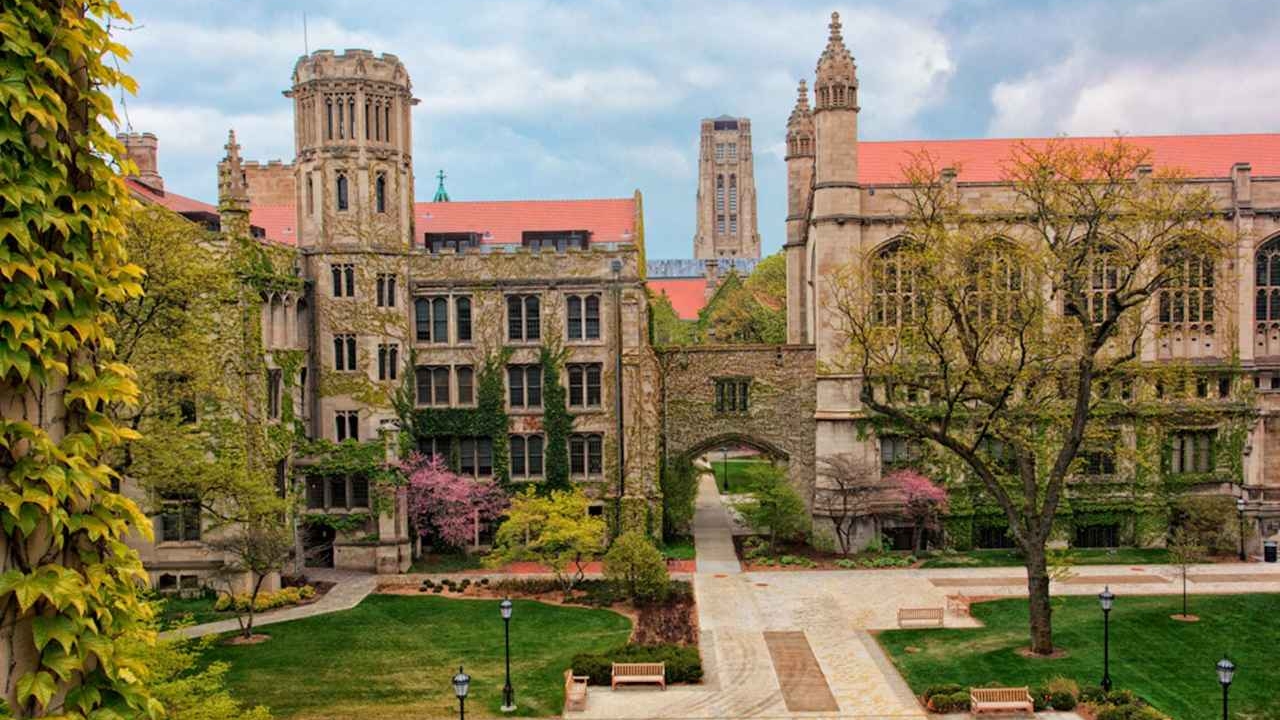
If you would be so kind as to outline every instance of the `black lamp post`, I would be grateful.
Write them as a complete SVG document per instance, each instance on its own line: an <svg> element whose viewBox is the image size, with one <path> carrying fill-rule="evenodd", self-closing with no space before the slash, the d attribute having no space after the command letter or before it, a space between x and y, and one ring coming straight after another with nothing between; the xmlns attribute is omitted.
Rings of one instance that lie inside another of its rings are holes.
<svg viewBox="0 0 1280 720"><path fill-rule="evenodd" d="M1239 559L1242 563L1247 561L1245 546L1245 529L1244 518L1245 500L1241 497L1236 498L1236 506L1238 514L1239 524Z"/></svg>
<svg viewBox="0 0 1280 720"><path fill-rule="evenodd" d="M459 702L459 720L465 720L465 699L469 690L470 676L463 671L461 664L458 673L452 679L453 690Z"/></svg>
<svg viewBox="0 0 1280 720"><path fill-rule="evenodd" d="M723 475L724 485L726 493L730 490L728 477L727 464L727 446L722 445L720 449L722 456L722 466L721 471Z"/></svg>
<svg viewBox="0 0 1280 720"><path fill-rule="evenodd" d="M1113 606L1115 595L1109 590L1109 586L1105 586L1103 592L1099 594L1099 602L1104 615L1104 670L1101 682L1101 686L1104 691L1110 692L1112 685L1109 673L1109 614Z"/></svg>
<svg viewBox="0 0 1280 720"><path fill-rule="evenodd" d="M513 687L511 681L510 658L510 643L509 626L514 604L508 599L503 599L499 604L501 616L504 622L504 630L506 665L506 679L503 691L503 704L501 708L502 712L513 712L516 708Z"/></svg>
<svg viewBox="0 0 1280 720"><path fill-rule="evenodd" d="M1216 664L1219 681L1222 687L1222 716L1223 720L1228 720L1228 695L1236 667L1229 659L1225 657Z"/></svg>

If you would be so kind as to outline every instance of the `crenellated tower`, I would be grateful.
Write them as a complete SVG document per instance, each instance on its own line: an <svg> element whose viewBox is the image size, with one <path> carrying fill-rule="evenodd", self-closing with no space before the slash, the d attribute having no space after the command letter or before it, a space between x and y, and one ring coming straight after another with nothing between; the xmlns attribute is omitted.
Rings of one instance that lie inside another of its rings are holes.
<svg viewBox="0 0 1280 720"><path fill-rule="evenodd" d="M415 104L407 71L398 58L390 53L377 56L367 50L349 49L340 54L322 49L299 59L294 69L292 88L284 93L294 101L298 244L304 248L327 249L340 248L409 247L413 241L413 194L411 108Z"/></svg>
<svg viewBox="0 0 1280 720"><path fill-rule="evenodd" d="M813 191L814 163L814 123L805 80L800 79L796 103L787 122L786 149L788 211L787 215L785 252L787 271L787 342L798 344L808 342L809 335L806 309L809 305L810 282L806 244L808 233L810 203Z"/></svg>

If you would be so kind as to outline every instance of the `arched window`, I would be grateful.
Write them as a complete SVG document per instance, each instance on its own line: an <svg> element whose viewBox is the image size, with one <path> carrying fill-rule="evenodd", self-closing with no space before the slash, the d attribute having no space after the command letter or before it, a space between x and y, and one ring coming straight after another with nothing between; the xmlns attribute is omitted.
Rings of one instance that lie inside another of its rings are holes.
<svg viewBox="0 0 1280 720"><path fill-rule="evenodd" d="M336 202L338 211L347 211L349 207L348 180L344 173L338 173L336 183Z"/></svg>
<svg viewBox="0 0 1280 720"><path fill-rule="evenodd" d="M1090 276L1086 299L1088 316L1093 324L1101 323L1111 318L1117 312L1110 301L1118 286L1118 272L1112 252L1103 251L1095 254L1090 261Z"/></svg>
<svg viewBox="0 0 1280 720"><path fill-rule="evenodd" d="M984 248L968 261L969 284L966 290L966 310L971 323L1016 321L1020 316L1021 293L1023 285L1022 270L1014 257L998 243Z"/></svg>
<svg viewBox="0 0 1280 720"><path fill-rule="evenodd" d="M334 138L334 111L332 98L326 96L325 100L326 110L326 130L325 139L330 140Z"/></svg>
<svg viewBox="0 0 1280 720"><path fill-rule="evenodd" d="M379 173L376 178L375 183L375 210L379 213L386 213L386 178L385 174Z"/></svg>
<svg viewBox="0 0 1280 720"><path fill-rule="evenodd" d="M737 213L737 194L736 175L731 174L729 184L728 206L730 215Z"/></svg>
<svg viewBox="0 0 1280 720"><path fill-rule="evenodd" d="M357 139L356 126L356 113L354 96L348 96L349 137L353 140Z"/></svg>
<svg viewBox="0 0 1280 720"><path fill-rule="evenodd" d="M370 118L372 101L366 98L364 108L364 134L366 140L371 140L371 135Z"/></svg>
<svg viewBox="0 0 1280 720"><path fill-rule="evenodd" d="M1159 295L1159 322L1167 325L1194 324L1205 324L1204 332L1211 335L1214 316L1215 294L1214 262L1211 258L1174 251L1165 254L1162 260L1169 278Z"/></svg>
<svg viewBox="0 0 1280 720"><path fill-rule="evenodd" d="M725 187L723 175L718 175L716 185L716 203L717 213L722 214L725 212Z"/></svg>
<svg viewBox="0 0 1280 720"><path fill-rule="evenodd" d="M1270 321L1280 321L1280 236L1267 241L1258 251L1255 257L1255 320L1259 323Z"/></svg>
<svg viewBox="0 0 1280 720"><path fill-rule="evenodd" d="M916 293L914 271L904 260L902 241L898 239L879 252L873 262L872 277L873 286L872 311L873 321L879 325L896 325L913 320L921 310L919 298Z"/></svg>

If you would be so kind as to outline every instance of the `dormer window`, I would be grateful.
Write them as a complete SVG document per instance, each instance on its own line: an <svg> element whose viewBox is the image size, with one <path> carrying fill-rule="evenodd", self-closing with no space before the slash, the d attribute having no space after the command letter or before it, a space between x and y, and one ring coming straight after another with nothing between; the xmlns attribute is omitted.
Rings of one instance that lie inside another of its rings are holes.
<svg viewBox="0 0 1280 720"><path fill-rule="evenodd" d="M587 247L590 237L590 232L586 230L563 230L561 231L526 231L522 233L522 245L534 251L552 251L562 253L569 249L581 250Z"/></svg>
<svg viewBox="0 0 1280 720"><path fill-rule="evenodd" d="M424 246L432 254L438 254L446 250L460 253L469 248L477 247L479 243L479 233L426 233L424 237Z"/></svg>

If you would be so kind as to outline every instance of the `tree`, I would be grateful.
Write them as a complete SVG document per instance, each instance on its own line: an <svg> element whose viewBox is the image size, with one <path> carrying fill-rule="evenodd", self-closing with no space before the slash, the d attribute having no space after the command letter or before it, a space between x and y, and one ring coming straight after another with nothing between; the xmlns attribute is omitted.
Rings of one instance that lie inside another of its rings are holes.
<svg viewBox="0 0 1280 720"><path fill-rule="evenodd" d="M1189 569L1191 565L1203 560L1205 553L1205 548L1199 543L1195 534L1187 529L1182 527L1175 529L1168 544L1168 549L1171 562L1178 566L1182 582L1182 611L1181 615L1183 619L1189 618L1187 596L1187 586Z"/></svg>
<svg viewBox="0 0 1280 720"><path fill-rule="evenodd" d="M584 566L598 554L604 545L606 527L603 518L589 515L589 501L581 489L555 491L542 496L530 488L513 497L504 521L496 533L494 549L485 560L493 568L512 562L526 560L534 561L550 569L561 586L566 598L570 596L575 586L584 576Z"/></svg>
<svg viewBox="0 0 1280 720"><path fill-rule="evenodd" d="M861 374L860 398L874 423L910 437L930 440L944 457L959 463L1003 511L1028 569L1031 650L1038 655L1053 652L1046 548L1066 482L1107 389L1134 383L1142 340L1156 314L1143 309L1193 269L1222 258L1227 238L1208 192L1166 169L1147 176L1151 153L1118 139L1096 143L1074 143L1058 140L1019 145L1005 169L1009 197L980 208L964 205L931 156L918 156L905 170L910 188L896 195L906 219L906 233L890 247L862 255L841 272L832 306L848 339L846 372Z"/></svg>
<svg viewBox="0 0 1280 720"><path fill-rule="evenodd" d="M792 539L803 534L809 529L810 517L802 499L788 481L784 472L770 464L760 463L752 466L747 472L749 476L748 485L753 488L748 501L738 506L745 520L755 531L768 534L770 553L776 553L778 539Z"/></svg>
<svg viewBox="0 0 1280 720"><path fill-rule="evenodd" d="M669 297L664 293L657 293L647 290L649 299L651 331L651 343L656 346L684 345L691 344L694 339L694 322L681 319L675 310Z"/></svg>
<svg viewBox="0 0 1280 720"><path fill-rule="evenodd" d="M408 513L420 536L425 539L434 538L451 547L465 547L474 540L478 526L492 522L500 517L509 504L508 496L495 482L481 481L452 472L440 455L427 457L413 454L401 469L408 478L407 489Z"/></svg>
<svg viewBox="0 0 1280 720"><path fill-rule="evenodd" d="M265 706L246 708L225 687L225 676L230 667L226 662L201 663L201 659L206 649L219 640L216 636L211 635L199 640L177 637L159 641L149 654L148 663L153 679L154 696L165 706L165 716L171 720L224 720L231 717L240 720L271 720L271 714Z"/></svg>
<svg viewBox="0 0 1280 720"><path fill-rule="evenodd" d="M892 473L886 480L899 488L903 496L905 514L913 523L913 551L918 554L923 550L924 530L937 530L941 514L946 512L948 504L947 495L945 489L934 483L927 477L917 471L909 469L902 469Z"/></svg>
<svg viewBox="0 0 1280 720"><path fill-rule="evenodd" d="M858 524L861 519L873 515L876 503L884 499L885 492L890 486L881 481L877 469L852 454L845 453L819 459L818 473L826 482L820 484L816 492L815 503L820 506L824 515L830 517L841 553L849 554L855 551Z"/></svg>
<svg viewBox="0 0 1280 720"><path fill-rule="evenodd" d="M624 592L632 603L649 602L663 599L667 594L670 582L665 560L662 554L643 533L633 530L625 533L616 539L604 558L604 575L606 579Z"/></svg>
<svg viewBox="0 0 1280 720"><path fill-rule="evenodd" d="M785 259L779 254L761 262L765 269L760 280L755 280L760 268L745 280L732 270L721 278L715 293L698 315L697 331L699 342L732 343L784 343L786 338L785 315ZM777 292L776 271L779 267L783 273L781 296Z"/></svg>
<svg viewBox="0 0 1280 720"><path fill-rule="evenodd" d="M232 608L236 614L242 637L252 639L257 599L264 581L273 573L281 571L293 551L293 537L290 529L278 515L261 515L240 519L236 524L225 529L224 533L208 542L210 548L225 554L224 565L217 571L224 584L223 590L230 598ZM237 586L240 578L247 578L249 585L247 602L243 607L237 600Z"/></svg>
<svg viewBox="0 0 1280 720"><path fill-rule="evenodd" d="M156 715L163 710L148 691L145 658L155 639L138 588L144 575L137 555L125 542L130 535L150 536L146 521L132 501L110 490L117 476L104 462L108 452L136 435L107 416L104 406L135 401L137 390L130 367L109 360L111 305L140 293L140 269L127 261L123 240L128 191L110 161L124 152L108 129L115 121L111 92L136 88L108 56L127 57L127 50L112 40L108 25L129 20L116 3L97 0L10 0L0 6L3 78L0 88L0 342L0 693L8 714L18 718L53 716L72 718Z"/></svg>

